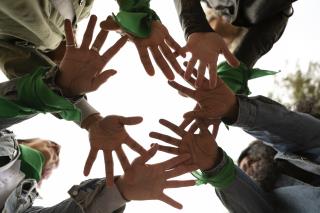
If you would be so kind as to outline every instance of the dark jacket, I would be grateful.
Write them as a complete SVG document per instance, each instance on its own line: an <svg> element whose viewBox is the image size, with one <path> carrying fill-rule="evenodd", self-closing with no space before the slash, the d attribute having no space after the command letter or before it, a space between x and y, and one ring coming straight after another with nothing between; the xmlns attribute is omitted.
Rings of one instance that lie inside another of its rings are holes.
<svg viewBox="0 0 320 213"><path fill-rule="evenodd" d="M271 49L273 45L281 36L286 26L288 18L293 12L291 5L295 0L239 0L239 7L236 19L232 24L234 25L248 28L248 31L240 43L235 49L234 53L237 58L251 68L255 64L257 60ZM210 26L203 11L199 0L175 0L175 4L182 28L183 28L186 38L191 34L195 32L214 32ZM205 1L208 5L210 7L209 2Z"/></svg>

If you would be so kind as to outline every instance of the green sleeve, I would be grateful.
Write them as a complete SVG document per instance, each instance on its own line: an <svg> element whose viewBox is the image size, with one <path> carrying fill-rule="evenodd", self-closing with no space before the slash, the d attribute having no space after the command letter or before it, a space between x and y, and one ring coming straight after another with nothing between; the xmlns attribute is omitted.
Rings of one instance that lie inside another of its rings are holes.
<svg viewBox="0 0 320 213"><path fill-rule="evenodd" d="M4 97L0 97L0 117L6 118L11 117L17 117L34 114L41 113L57 113L63 118L67 120L80 121L80 112L73 104L63 97L56 94L47 86L43 80L44 75L48 70L42 67L32 73L26 75L18 79L16 85L17 91L17 99L13 101L9 100Z"/></svg>
<svg viewBox="0 0 320 213"><path fill-rule="evenodd" d="M145 38L149 36L151 32L151 27L152 21L156 20L160 20L155 11L150 8L150 0L117 0L119 7L119 12L115 15L113 14L114 19L124 31L133 35L140 38Z"/></svg>

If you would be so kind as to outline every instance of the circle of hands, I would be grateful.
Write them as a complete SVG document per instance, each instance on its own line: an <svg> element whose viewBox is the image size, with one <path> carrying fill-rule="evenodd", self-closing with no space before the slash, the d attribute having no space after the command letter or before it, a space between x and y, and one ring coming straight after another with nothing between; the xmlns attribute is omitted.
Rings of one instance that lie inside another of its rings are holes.
<svg viewBox="0 0 320 213"><path fill-rule="evenodd" d="M125 126L138 124L143 121L141 117L126 117L113 115L104 117L99 116L88 128L90 144L91 148L84 169L84 175L89 175L99 150L103 150L104 156L107 186L111 187L114 181L112 152L115 151L125 173L117 179L117 185L127 200L141 200L158 199L176 208L182 208L181 204L163 193L164 189L190 186L195 185L195 180L170 180L170 179L198 169L206 170L212 167L217 158L217 145L215 141L219 126L221 117L228 113L226 105L236 101L234 95L229 89L216 75L216 64L219 53L224 54L229 63L236 66L239 62L229 51L221 38L214 34L205 35L205 41L200 41L198 35L191 35L186 46L182 48L170 35L164 25L157 21L152 22L152 33L147 39L136 38L131 35L124 35L107 50L100 55L100 50L107 38L109 31L118 29L114 22L109 18L100 24L101 29L93 42L93 33L97 20L97 16L91 16L81 44L77 47L73 32L72 25L69 20L65 20L66 46L66 51L59 67L60 71L56 80L64 95L68 97L73 97L97 90L100 86L116 73L114 69L102 71L108 62L125 44L129 40L134 43L146 72L150 75L154 75L154 69L149 56L149 50L157 64L169 80L174 79L174 75L167 61L179 75L183 77L194 88L188 88L173 81L169 81L169 85L185 96L193 99L197 102L194 110L184 114L185 119L179 126L161 118L160 123L181 137L176 138L156 132L151 132L149 136L162 141L172 146L167 146L155 144L147 151L127 133ZM154 164L147 164L148 160L154 156L158 150L172 154L177 156L163 162ZM177 55L185 56L186 52L192 52L191 60L187 63L186 72L182 69L176 59ZM122 147L125 144L141 155L130 163ZM204 77L207 66L210 74L209 80ZM199 62L198 70L193 68L198 60ZM214 128L212 132L207 129L211 124ZM208 41L215 49L208 48ZM189 131L185 129L190 125ZM198 128L200 133L195 133Z"/></svg>

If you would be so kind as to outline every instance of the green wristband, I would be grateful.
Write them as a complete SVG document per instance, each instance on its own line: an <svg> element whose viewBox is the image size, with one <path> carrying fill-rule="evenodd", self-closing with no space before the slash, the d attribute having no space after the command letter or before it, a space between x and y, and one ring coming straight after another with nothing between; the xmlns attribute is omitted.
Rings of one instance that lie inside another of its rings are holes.
<svg viewBox="0 0 320 213"><path fill-rule="evenodd" d="M235 94L247 95L251 94L251 93L248 87L248 80L269 75L273 75L279 72L272 71L268 70L264 70L256 68L251 68L253 69L248 68L244 63L241 63L237 68L231 67L227 62L223 62L218 65L217 72L218 76L222 79Z"/></svg>
<svg viewBox="0 0 320 213"><path fill-rule="evenodd" d="M149 36L151 32L151 27L152 21L156 20L160 20L155 11L150 8L150 0L117 0L120 9L116 16L113 13L113 18L124 31L133 35L139 38L145 38Z"/></svg>
<svg viewBox="0 0 320 213"><path fill-rule="evenodd" d="M17 100L13 101L9 100L4 97L0 97L0 117L4 118L21 117L34 114L50 112L51 113L57 113L63 118L67 120L80 121L81 115L80 111L70 102L66 99L58 95L51 90L43 81L43 77L47 71L47 69L42 67L32 73L26 75L17 80Z"/></svg>
<svg viewBox="0 0 320 213"><path fill-rule="evenodd" d="M224 153L227 158L226 164L225 165L218 174L214 176L210 176L206 174L199 171L196 171L192 173L195 178L196 176L197 180L197 185L206 184L208 183L215 187L220 189L228 187L234 180L236 176L236 173L235 166L232 159Z"/></svg>
<svg viewBox="0 0 320 213"><path fill-rule="evenodd" d="M57 113L63 118L67 120L80 121L81 115L80 111L69 101L63 97L60 96L55 93L44 83L43 78L47 70L43 68L39 68L38 70L19 79L17 83L18 97L18 102L22 103L23 105L41 112L46 113L46 112Z"/></svg>

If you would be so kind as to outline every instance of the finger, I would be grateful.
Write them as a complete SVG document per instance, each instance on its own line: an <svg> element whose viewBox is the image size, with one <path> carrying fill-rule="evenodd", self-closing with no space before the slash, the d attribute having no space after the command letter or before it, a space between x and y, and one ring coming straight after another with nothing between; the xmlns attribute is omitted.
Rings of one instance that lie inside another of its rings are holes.
<svg viewBox="0 0 320 213"><path fill-rule="evenodd" d="M116 150L116 153L120 162L124 172L127 171L128 168L130 168L130 163L126 155L121 147L120 148Z"/></svg>
<svg viewBox="0 0 320 213"><path fill-rule="evenodd" d="M198 72L196 82L196 87L201 87L203 80L205 76L206 66L206 64L200 61L199 67L198 68Z"/></svg>
<svg viewBox="0 0 320 213"><path fill-rule="evenodd" d="M191 76L195 65L197 61L197 59L193 57L192 57L188 63L184 77L186 80L190 79Z"/></svg>
<svg viewBox="0 0 320 213"><path fill-rule="evenodd" d="M171 154L178 155L180 154L179 149L179 148L172 147L160 145L159 146L158 150L164 152Z"/></svg>
<svg viewBox="0 0 320 213"><path fill-rule="evenodd" d="M198 166L194 165L190 165L186 166L184 165L180 165L182 166L179 166L175 168L165 172L165 175L166 179L169 179L180 176L186 173L188 173L194 171L198 169Z"/></svg>
<svg viewBox="0 0 320 213"><path fill-rule="evenodd" d="M211 88L215 88L217 83L217 67L216 63L213 63L209 64L209 72L210 80L209 87Z"/></svg>
<svg viewBox="0 0 320 213"><path fill-rule="evenodd" d="M192 98L195 98L195 91L186 87L181 85L174 81L169 81L168 84L172 87L181 92L187 95Z"/></svg>
<svg viewBox="0 0 320 213"><path fill-rule="evenodd" d="M177 139L170 136L166 135L156 132L150 132L149 136L152 138L154 138L165 142L175 146L179 146L180 142L181 141Z"/></svg>
<svg viewBox="0 0 320 213"><path fill-rule="evenodd" d="M135 151L141 155L147 152L142 146L128 135L128 136L125 141L125 142L131 149Z"/></svg>
<svg viewBox="0 0 320 213"><path fill-rule="evenodd" d="M137 163L144 164L154 156L158 150L158 144L153 144L153 146L143 154L139 157L136 160Z"/></svg>
<svg viewBox="0 0 320 213"><path fill-rule="evenodd" d="M173 180L171 181L166 181L165 186L165 188L177 188L186 187L193 186L197 183L196 182L195 180L183 180L181 181L177 180Z"/></svg>
<svg viewBox="0 0 320 213"><path fill-rule="evenodd" d="M160 194L159 200L160 200L168 204L169 205L170 205L175 208L180 209L184 208L183 207L182 205L168 196L164 194L162 194L161 196Z"/></svg>
<svg viewBox="0 0 320 213"><path fill-rule="evenodd" d="M89 175L93 164L96 159L98 150L92 149L91 148L87 158L85 165L84 170L83 172L85 176L88 176Z"/></svg>
<svg viewBox="0 0 320 213"><path fill-rule="evenodd" d="M76 43L75 44L75 40L73 32L72 24L70 20L68 19L66 19L64 23L65 32L66 40L66 48L74 48Z"/></svg>
<svg viewBox="0 0 320 213"><path fill-rule="evenodd" d="M107 186L110 187L113 185L113 175L114 177L113 168L113 163L112 152L106 151L104 151L104 158L105 164L106 178Z"/></svg>
<svg viewBox="0 0 320 213"><path fill-rule="evenodd" d="M116 74L117 72L114 70L107 70L105 71L104 71L97 76L97 77L93 79L92 84L92 89L95 90L96 90L112 76Z"/></svg>
<svg viewBox="0 0 320 213"><path fill-rule="evenodd" d="M196 86L196 79L191 76L190 79L187 80L185 79L189 84L190 85L195 88ZM198 74L198 72L194 67L192 70L192 76L193 74L196 78ZM188 62L186 61L182 63L184 64L183 65L186 67L188 66ZM184 78L184 75L181 74L180 76ZM185 73L184 71L183 73Z"/></svg>
<svg viewBox="0 0 320 213"><path fill-rule="evenodd" d="M191 118L185 118L179 126L181 129L186 129L186 127L192 123L193 119Z"/></svg>
<svg viewBox="0 0 320 213"><path fill-rule="evenodd" d="M172 80L174 79L174 75L166 61L163 57L163 56L159 50L158 47L151 46L150 49L151 52L153 56L155 61L164 74L168 80Z"/></svg>
<svg viewBox="0 0 320 213"><path fill-rule="evenodd" d="M164 166L162 167L166 170L173 168L182 163L186 161L191 158L190 154L182 154L178 156L170 159L161 163L158 164L162 166Z"/></svg>
<svg viewBox="0 0 320 213"><path fill-rule="evenodd" d="M105 52L102 56L104 59L105 63L107 63L113 56L117 54L119 50L123 47L128 40L128 37L126 36L122 36L118 41Z"/></svg>
<svg viewBox="0 0 320 213"><path fill-rule="evenodd" d="M196 120L197 126L198 126L200 130L200 134L210 134L209 129L208 131L208 126L205 125L203 121L199 120Z"/></svg>
<svg viewBox="0 0 320 213"><path fill-rule="evenodd" d="M170 35L169 33L165 39L165 41L171 48L175 50L175 52L179 53L179 55L183 56L181 57L186 57L186 48L182 48Z"/></svg>
<svg viewBox="0 0 320 213"><path fill-rule="evenodd" d="M220 127L221 120L215 120L213 123L213 127L212 134L214 138L216 138L219 130L219 125Z"/></svg>
<svg viewBox="0 0 320 213"><path fill-rule="evenodd" d="M175 56L174 55L171 51L169 47L164 43L163 42L160 46L160 48L163 54L170 63L174 69L177 73L182 73L183 71L181 67L177 61Z"/></svg>
<svg viewBox="0 0 320 213"><path fill-rule="evenodd" d="M174 132L181 137L183 137L187 132L176 125L170 122L169 121L164 119L161 119L159 120L160 124L161 124L168 128ZM179 142L178 143L179 145Z"/></svg>
<svg viewBox="0 0 320 213"><path fill-rule="evenodd" d="M188 131L189 132L191 133L195 133L197 130L199 128L197 123L195 121L190 127Z"/></svg>
<svg viewBox="0 0 320 213"><path fill-rule="evenodd" d="M97 48L95 49L99 51L103 45L106 39L109 32L110 31L107 31L103 29L101 29L96 38L93 44L92 43L92 47L93 47Z"/></svg>
<svg viewBox="0 0 320 213"><path fill-rule="evenodd" d="M106 31L113 31L121 29L119 25L113 20L112 16L108 16L106 20L101 22L100 25L100 27Z"/></svg>
<svg viewBox="0 0 320 213"><path fill-rule="evenodd" d="M91 43L93 35L93 33L97 19L98 18L94 15L91 15L85 32L83 36L83 40L80 48L83 48L88 49Z"/></svg>
<svg viewBox="0 0 320 213"><path fill-rule="evenodd" d="M185 117L183 118L198 119L196 118L201 119L209 119L210 117L208 113L204 111L192 111L188 112L183 115Z"/></svg>
<svg viewBox="0 0 320 213"><path fill-rule="evenodd" d="M134 116L132 117L120 117L120 123L124 125L135 125L141 123L143 120L143 118L139 116Z"/></svg>
<svg viewBox="0 0 320 213"><path fill-rule="evenodd" d="M238 67L240 64L239 60L233 55L227 47L226 47L222 49L222 53L227 61L229 65L233 66L234 67Z"/></svg>
<svg viewBox="0 0 320 213"><path fill-rule="evenodd" d="M155 73L154 68L151 62L150 57L148 52L147 47L144 46L140 46L136 45L137 50L141 61L148 75L149 74L151 76L155 75L153 74Z"/></svg>

